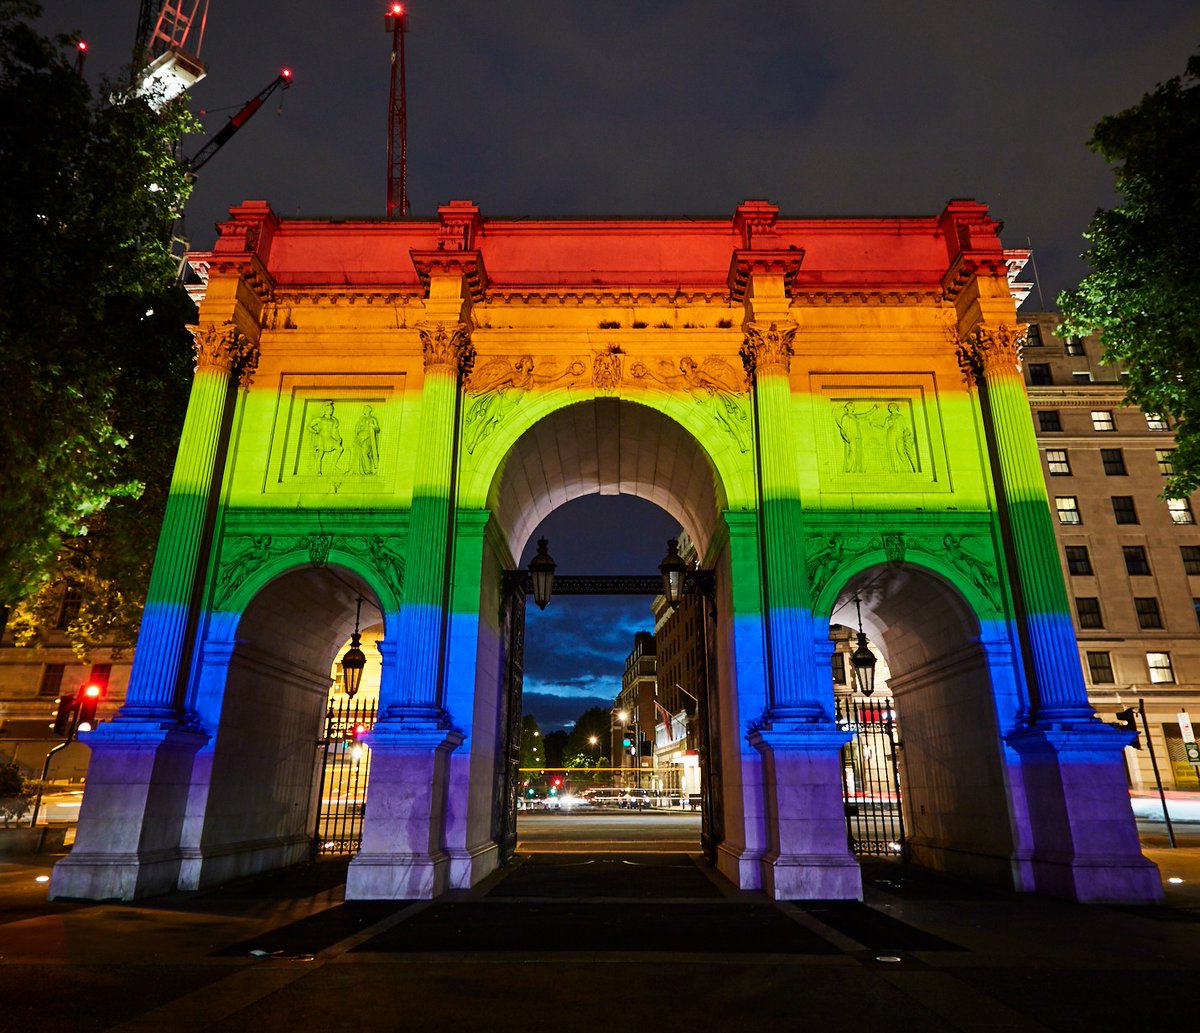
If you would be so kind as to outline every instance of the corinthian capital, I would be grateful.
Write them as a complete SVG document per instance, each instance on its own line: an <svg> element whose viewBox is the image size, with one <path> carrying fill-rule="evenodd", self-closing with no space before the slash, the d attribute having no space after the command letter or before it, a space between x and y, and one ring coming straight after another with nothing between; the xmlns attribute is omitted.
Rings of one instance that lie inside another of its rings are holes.
<svg viewBox="0 0 1200 1033"><path fill-rule="evenodd" d="M240 383L248 384L256 370L259 359L259 344L245 336L232 321L218 323L211 322L187 327L193 335L196 369L213 368L237 377Z"/></svg>
<svg viewBox="0 0 1200 1033"><path fill-rule="evenodd" d="M469 327L463 323L454 324L447 328L443 323L420 325L416 328L422 342L424 364L427 371L434 367L447 366L464 376L469 375L473 367L476 355L470 336Z"/></svg>
<svg viewBox="0 0 1200 1033"><path fill-rule="evenodd" d="M740 352L747 377L752 383L760 372L777 371L785 374L789 371L792 352L792 341L798 328L795 324L787 324L781 327L772 321L765 329L759 324L749 323L744 324L745 337Z"/></svg>
<svg viewBox="0 0 1200 1033"><path fill-rule="evenodd" d="M958 336L956 356L965 380L970 384L992 372L1019 372L1021 368L1022 347L1025 337L1025 327L1011 327L1003 323L994 328L981 324L965 336Z"/></svg>

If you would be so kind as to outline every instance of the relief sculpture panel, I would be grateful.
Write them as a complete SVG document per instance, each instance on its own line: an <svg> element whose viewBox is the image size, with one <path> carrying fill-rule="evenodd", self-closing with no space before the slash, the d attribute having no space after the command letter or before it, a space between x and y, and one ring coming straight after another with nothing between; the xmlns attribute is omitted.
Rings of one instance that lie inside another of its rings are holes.
<svg viewBox="0 0 1200 1033"><path fill-rule="evenodd" d="M811 393L822 491L832 493L857 492L946 492L950 489L938 402L931 375L911 374L893 378L886 375L864 375L814 374Z"/></svg>

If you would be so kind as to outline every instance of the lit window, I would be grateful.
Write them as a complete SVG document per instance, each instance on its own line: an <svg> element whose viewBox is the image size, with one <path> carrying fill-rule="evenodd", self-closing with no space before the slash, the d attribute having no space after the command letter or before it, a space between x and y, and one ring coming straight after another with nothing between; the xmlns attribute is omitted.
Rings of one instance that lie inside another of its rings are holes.
<svg viewBox="0 0 1200 1033"><path fill-rule="evenodd" d="M1108 432L1115 431L1115 426L1112 413L1111 411L1091 411L1091 417L1094 431Z"/></svg>
<svg viewBox="0 0 1200 1033"><path fill-rule="evenodd" d="M1085 352L1084 344L1082 339L1078 337L1071 337L1066 340L1065 345L1065 353L1070 356L1083 356Z"/></svg>
<svg viewBox="0 0 1200 1033"><path fill-rule="evenodd" d="M1125 476L1127 473L1122 450L1118 449L1101 449L1101 456L1104 472L1107 476Z"/></svg>
<svg viewBox="0 0 1200 1033"><path fill-rule="evenodd" d="M1044 363L1031 363L1028 365L1030 380L1030 384L1036 386L1047 386L1053 383L1049 365Z"/></svg>
<svg viewBox="0 0 1200 1033"><path fill-rule="evenodd" d="M1200 546L1181 546L1180 550L1185 572L1187 575L1200 575Z"/></svg>
<svg viewBox="0 0 1200 1033"><path fill-rule="evenodd" d="M1111 684L1115 682L1114 674L1109 653L1105 651L1088 651L1086 655L1091 680L1093 684Z"/></svg>
<svg viewBox="0 0 1200 1033"><path fill-rule="evenodd" d="M1150 576L1150 570L1145 548L1141 546L1123 546L1122 550L1127 572L1130 576Z"/></svg>
<svg viewBox="0 0 1200 1033"><path fill-rule="evenodd" d="M1188 499L1184 498L1182 499L1170 499L1166 500L1169 513L1174 523L1183 525L1195 523Z"/></svg>
<svg viewBox="0 0 1200 1033"><path fill-rule="evenodd" d="M1155 684L1168 684L1176 682L1169 653L1154 653L1148 652L1146 655L1150 681Z"/></svg>
<svg viewBox="0 0 1200 1033"><path fill-rule="evenodd" d="M1060 432L1062 429L1059 412L1056 410L1042 410L1037 412L1039 427L1040 432Z"/></svg>
<svg viewBox="0 0 1200 1033"><path fill-rule="evenodd" d="M1146 629L1155 629L1163 627L1157 598L1151 597L1139 597L1134 599L1139 628Z"/></svg>
<svg viewBox="0 0 1200 1033"><path fill-rule="evenodd" d="M1119 524L1135 524L1139 523L1133 498L1129 496L1112 496L1111 501L1115 522Z"/></svg>
<svg viewBox="0 0 1200 1033"><path fill-rule="evenodd" d="M1071 471L1068 458L1068 454L1066 450L1047 450L1046 455L1047 464L1050 475L1055 476L1067 476L1071 475Z"/></svg>
<svg viewBox="0 0 1200 1033"><path fill-rule="evenodd" d="M1081 524L1081 517L1078 507L1077 497L1072 496L1060 496L1055 499L1057 513L1061 524Z"/></svg>
<svg viewBox="0 0 1200 1033"><path fill-rule="evenodd" d="M1091 576L1093 571L1087 546L1066 546L1065 551L1069 574L1076 576ZM1200 572L1200 556L1197 560L1198 572Z"/></svg>
<svg viewBox="0 0 1200 1033"><path fill-rule="evenodd" d="M1159 470L1159 472L1165 476L1173 475L1175 471L1173 460L1174 449L1155 449L1155 455Z"/></svg>
<svg viewBox="0 0 1200 1033"><path fill-rule="evenodd" d="M1169 430L1169 425L1167 420L1160 415L1147 413L1145 416L1148 429L1152 431L1165 431Z"/></svg>
<svg viewBox="0 0 1200 1033"><path fill-rule="evenodd" d="M1103 628L1103 623L1098 597L1076 597L1075 602L1079 625L1080 629Z"/></svg>

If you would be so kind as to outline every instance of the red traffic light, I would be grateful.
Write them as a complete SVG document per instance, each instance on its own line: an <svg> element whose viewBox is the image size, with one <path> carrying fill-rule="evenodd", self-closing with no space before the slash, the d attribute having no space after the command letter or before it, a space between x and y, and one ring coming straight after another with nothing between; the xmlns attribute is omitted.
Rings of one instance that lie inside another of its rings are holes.
<svg viewBox="0 0 1200 1033"><path fill-rule="evenodd" d="M83 687L81 695L89 699L100 699L104 694L103 687L95 683L89 683Z"/></svg>

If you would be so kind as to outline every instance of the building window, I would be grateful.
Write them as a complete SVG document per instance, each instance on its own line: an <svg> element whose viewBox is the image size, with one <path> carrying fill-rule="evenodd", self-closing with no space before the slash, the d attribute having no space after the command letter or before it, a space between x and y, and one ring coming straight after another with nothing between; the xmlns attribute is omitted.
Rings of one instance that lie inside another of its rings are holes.
<svg viewBox="0 0 1200 1033"><path fill-rule="evenodd" d="M833 681L837 684L842 685L846 684L846 678L845 657L844 653L835 650L832 656L832 669Z"/></svg>
<svg viewBox="0 0 1200 1033"><path fill-rule="evenodd" d="M1030 378L1030 384L1036 386L1047 386L1053 383L1049 364L1043 363L1030 363L1028 367Z"/></svg>
<svg viewBox="0 0 1200 1033"><path fill-rule="evenodd" d="M1093 571L1087 546L1066 546L1065 550L1069 575L1078 576L1091 576ZM1198 573L1200 571L1200 555L1197 560ZM1196 549L1199 554L1200 549Z"/></svg>
<svg viewBox="0 0 1200 1033"><path fill-rule="evenodd" d="M1180 551L1185 573L1189 575L1200 575L1200 546L1181 546Z"/></svg>
<svg viewBox="0 0 1200 1033"><path fill-rule="evenodd" d="M1173 460L1174 449L1155 449L1155 456L1158 466L1159 471L1162 475L1167 476L1173 475L1175 471Z"/></svg>
<svg viewBox="0 0 1200 1033"><path fill-rule="evenodd" d="M1176 682L1169 653L1162 653L1148 652L1146 656L1150 682L1156 684L1170 684Z"/></svg>
<svg viewBox="0 0 1200 1033"><path fill-rule="evenodd" d="M1059 432L1062 430L1060 417L1058 410L1039 410L1037 414L1040 432Z"/></svg>
<svg viewBox="0 0 1200 1033"><path fill-rule="evenodd" d="M1193 597L1192 599L1194 611L1196 615L1198 625L1200 625L1200 598Z"/></svg>
<svg viewBox="0 0 1200 1033"><path fill-rule="evenodd" d="M1075 602L1079 625L1080 629L1103 628L1103 623L1098 597L1076 597Z"/></svg>
<svg viewBox="0 0 1200 1033"><path fill-rule="evenodd" d="M1111 501L1115 522L1119 524L1139 524L1133 498L1129 496L1112 496Z"/></svg>
<svg viewBox="0 0 1200 1033"><path fill-rule="evenodd" d="M1109 476L1124 476L1128 474L1123 457L1123 449L1101 449L1101 456L1104 473Z"/></svg>
<svg viewBox="0 0 1200 1033"><path fill-rule="evenodd" d="M1067 476L1071 475L1071 471L1068 458L1068 454L1066 450L1047 450L1046 457L1049 474L1053 476Z"/></svg>
<svg viewBox="0 0 1200 1033"><path fill-rule="evenodd" d="M1093 380L1093 376L1091 372L1087 371L1078 371L1076 372L1072 372L1072 381L1076 383L1091 383Z"/></svg>
<svg viewBox="0 0 1200 1033"><path fill-rule="evenodd" d="M1152 431L1165 431L1169 430L1169 425L1167 420L1160 415L1147 413L1145 416L1148 429Z"/></svg>
<svg viewBox="0 0 1200 1033"><path fill-rule="evenodd" d="M1095 684L1113 684L1115 680L1110 655L1107 651L1088 651L1086 655L1091 682Z"/></svg>
<svg viewBox="0 0 1200 1033"><path fill-rule="evenodd" d="M67 583L64 588L57 618L54 627L59 630L65 630L76 618L80 611L82 603L82 592L79 586L73 583Z"/></svg>
<svg viewBox="0 0 1200 1033"><path fill-rule="evenodd" d="M1139 628L1146 629L1154 629L1163 627L1157 598L1151 597L1138 597L1134 599Z"/></svg>
<svg viewBox="0 0 1200 1033"><path fill-rule="evenodd" d="M1194 517L1188 499L1185 498L1181 499L1166 499L1169 513L1174 523L1185 525L1194 523Z"/></svg>
<svg viewBox="0 0 1200 1033"><path fill-rule="evenodd" d="M1055 499L1057 513L1061 524L1081 524L1081 517L1078 507L1077 498L1073 496L1060 496Z"/></svg>
<svg viewBox="0 0 1200 1033"><path fill-rule="evenodd" d="M1024 343L1024 347L1042 347L1043 341L1040 325L1035 323L1029 323L1026 328L1026 334Z"/></svg>
<svg viewBox="0 0 1200 1033"><path fill-rule="evenodd" d="M1122 550L1128 575L1137 576L1146 576L1151 575L1145 548L1141 546L1123 546Z"/></svg>
<svg viewBox="0 0 1200 1033"><path fill-rule="evenodd" d="M1115 431L1115 426L1112 413L1111 411L1091 411L1091 417L1094 430L1100 432L1110 432Z"/></svg>
<svg viewBox="0 0 1200 1033"><path fill-rule="evenodd" d="M1085 355L1085 350L1083 340L1078 337L1069 337L1065 343L1065 353L1070 356L1081 356Z"/></svg>
<svg viewBox="0 0 1200 1033"><path fill-rule="evenodd" d="M38 691L39 697L57 697L61 695L61 688L65 672L65 664L47 664L43 669Z"/></svg>

